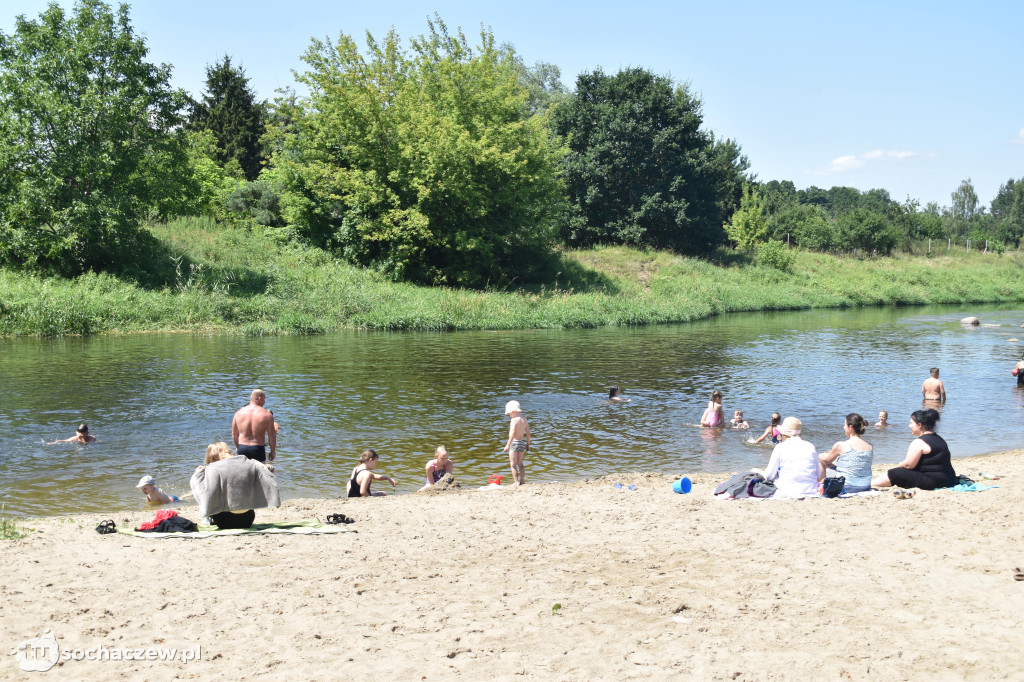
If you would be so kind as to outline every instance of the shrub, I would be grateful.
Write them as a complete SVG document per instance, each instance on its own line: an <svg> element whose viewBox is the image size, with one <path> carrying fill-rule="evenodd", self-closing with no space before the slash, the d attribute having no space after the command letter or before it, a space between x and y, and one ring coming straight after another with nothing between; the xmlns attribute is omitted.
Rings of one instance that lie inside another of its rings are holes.
<svg viewBox="0 0 1024 682"><path fill-rule="evenodd" d="M783 242L773 239L759 245L757 249L757 264L763 267L772 268L784 272L790 272L795 259L794 255Z"/></svg>
<svg viewBox="0 0 1024 682"><path fill-rule="evenodd" d="M285 225L281 214L280 197L269 184L263 181L245 182L224 198L224 210L228 216L238 219L251 220L257 224L272 227L279 227Z"/></svg>

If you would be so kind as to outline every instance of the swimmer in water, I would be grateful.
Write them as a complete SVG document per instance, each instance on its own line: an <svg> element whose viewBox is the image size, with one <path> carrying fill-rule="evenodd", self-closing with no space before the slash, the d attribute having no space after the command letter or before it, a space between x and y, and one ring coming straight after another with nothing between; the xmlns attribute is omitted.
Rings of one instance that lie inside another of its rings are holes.
<svg viewBox="0 0 1024 682"><path fill-rule="evenodd" d="M71 442L85 444L95 443L97 441L96 437L89 434L88 426L84 421L77 427L75 435L67 439L58 440L47 444L50 445L61 443L67 443Z"/></svg>

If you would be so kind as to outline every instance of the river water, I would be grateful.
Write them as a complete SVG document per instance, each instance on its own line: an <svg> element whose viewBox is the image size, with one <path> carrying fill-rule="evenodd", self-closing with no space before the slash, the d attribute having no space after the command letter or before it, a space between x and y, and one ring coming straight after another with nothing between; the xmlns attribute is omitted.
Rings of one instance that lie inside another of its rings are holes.
<svg viewBox="0 0 1024 682"><path fill-rule="evenodd" d="M423 468L438 443L449 447L461 483L482 486L490 474L509 474L504 447L509 423L502 410L507 399L520 399L533 433L533 448L526 459L528 481L567 481L616 471L727 472L766 463L771 447L748 442L765 428L773 410L802 419L805 437L822 450L841 438L844 415L855 410L874 422L880 409L889 410L891 428L869 430L878 461L899 462L909 442L908 416L921 406L920 386L930 366L940 366L949 396L938 428L957 458L1022 446L1024 396L1008 373L1024 348L1023 309L995 306L808 311L727 315L685 325L562 331L435 333L344 332L325 336L246 338L222 335L157 334L58 339L0 339L0 498L9 516L36 516L142 508L144 498L134 486L142 475L151 474L166 492L181 495L210 441L230 441L231 414L246 404L252 387L263 387L281 428L277 472L283 498L342 496L361 449L372 446L382 457L377 470L398 478L398 492L413 492L423 484ZM727 420L738 407L753 427L747 432L702 429L696 425L713 389L722 390ZM44 444L70 435L83 419L100 442L92 445ZM997 327L963 328L958 321L970 313ZM607 387L619 384L629 403L609 404ZM957 468L972 474L969 462Z"/></svg>

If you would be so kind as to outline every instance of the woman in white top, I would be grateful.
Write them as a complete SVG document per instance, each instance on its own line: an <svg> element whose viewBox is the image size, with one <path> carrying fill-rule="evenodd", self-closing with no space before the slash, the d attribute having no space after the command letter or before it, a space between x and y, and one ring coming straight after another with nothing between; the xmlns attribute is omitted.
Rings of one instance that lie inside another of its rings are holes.
<svg viewBox="0 0 1024 682"><path fill-rule="evenodd" d="M800 437L802 426L800 420L794 417L786 417L779 429L783 440L774 449L763 475L767 481L774 481L776 488L775 497L802 497L819 495L819 482L822 477L822 468L814 445Z"/></svg>

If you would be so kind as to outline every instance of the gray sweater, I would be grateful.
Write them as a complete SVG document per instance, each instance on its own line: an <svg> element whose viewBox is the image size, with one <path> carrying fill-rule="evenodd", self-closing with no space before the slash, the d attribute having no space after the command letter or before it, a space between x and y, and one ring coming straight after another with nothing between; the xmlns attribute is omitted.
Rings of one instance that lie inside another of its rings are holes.
<svg viewBox="0 0 1024 682"><path fill-rule="evenodd" d="M247 511L251 509L280 506L280 500L278 487L275 475L260 462L240 456L233 456L197 469L190 481L190 488L199 506L199 515L203 517L210 516L225 511Z"/></svg>

